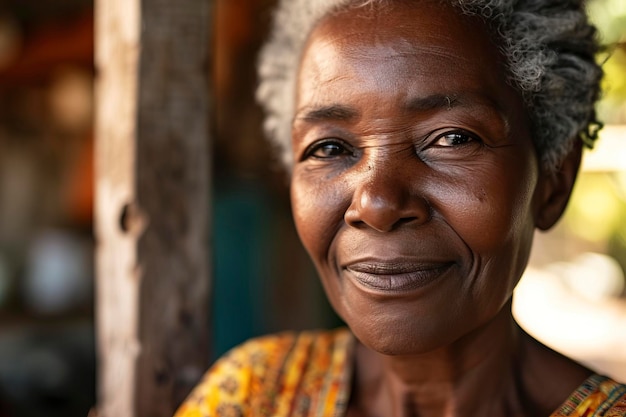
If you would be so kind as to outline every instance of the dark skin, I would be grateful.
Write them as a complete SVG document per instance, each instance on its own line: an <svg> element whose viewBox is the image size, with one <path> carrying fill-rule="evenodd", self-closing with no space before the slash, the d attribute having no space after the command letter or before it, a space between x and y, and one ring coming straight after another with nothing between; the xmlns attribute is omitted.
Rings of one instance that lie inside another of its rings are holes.
<svg viewBox="0 0 626 417"><path fill-rule="evenodd" d="M293 126L294 165L291 188L294 218L301 239L315 264L332 305L358 338L354 383L348 416L479 416L484 417L549 416L591 372L541 345L516 326L511 314L511 295L526 266L535 228L548 229L558 220L567 203L580 161L580 147L573 150L557 173L541 170L531 136L527 113L519 93L508 84L499 52L483 24L433 0L394 5L383 11L376 6L328 16L312 31L302 58L297 85L296 110Z"/></svg>

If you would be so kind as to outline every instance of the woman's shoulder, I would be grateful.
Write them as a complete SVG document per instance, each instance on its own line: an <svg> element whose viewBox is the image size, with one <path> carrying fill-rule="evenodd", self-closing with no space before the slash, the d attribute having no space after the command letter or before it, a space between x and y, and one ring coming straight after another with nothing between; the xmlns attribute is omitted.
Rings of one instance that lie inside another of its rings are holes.
<svg viewBox="0 0 626 417"><path fill-rule="evenodd" d="M320 405L320 395L338 395L345 390L347 395L347 384L351 373L353 336L346 328L330 331L288 332L252 339L231 350L215 363L178 411L175 417L226 416L252 416L291 415L293 407L308 408Z"/></svg>
<svg viewBox="0 0 626 417"><path fill-rule="evenodd" d="M590 416L621 417L626 416L626 385L600 375L593 375L587 379L551 417L579 417Z"/></svg>

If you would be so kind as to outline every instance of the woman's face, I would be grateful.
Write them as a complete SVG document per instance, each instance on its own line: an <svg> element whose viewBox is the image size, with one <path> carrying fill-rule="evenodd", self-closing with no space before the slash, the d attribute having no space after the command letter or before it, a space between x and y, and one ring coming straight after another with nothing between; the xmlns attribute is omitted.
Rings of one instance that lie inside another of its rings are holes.
<svg viewBox="0 0 626 417"><path fill-rule="evenodd" d="M394 5L388 10L362 8L325 18L311 33L301 64L297 86L296 115L293 124L294 167L291 185L293 212L299 235L316 266L332 305L363 343L385 354L421 353L449 344L490 321L510 298L527 262L537 213L541 208L538 188L542 182L522 100L507 83L498 51L482 24L430 0L403 5Z"/></svg>

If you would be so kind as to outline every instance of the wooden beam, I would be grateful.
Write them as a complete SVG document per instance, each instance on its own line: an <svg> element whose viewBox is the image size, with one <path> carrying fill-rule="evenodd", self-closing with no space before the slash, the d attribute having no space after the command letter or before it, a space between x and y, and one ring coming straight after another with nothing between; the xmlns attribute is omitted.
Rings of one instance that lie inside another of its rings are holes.
<svg viewBox="0 0 626 417"><path fill-rule="evenodd" d="M97 330L99 359L99 384L98 415L108 417L169 417L208 366L209 251L208 244L209 194L209 142L208 57L211 0L95 0L97 84L96 145L96 205L95 222L97 242L96 269Z"/></svg>

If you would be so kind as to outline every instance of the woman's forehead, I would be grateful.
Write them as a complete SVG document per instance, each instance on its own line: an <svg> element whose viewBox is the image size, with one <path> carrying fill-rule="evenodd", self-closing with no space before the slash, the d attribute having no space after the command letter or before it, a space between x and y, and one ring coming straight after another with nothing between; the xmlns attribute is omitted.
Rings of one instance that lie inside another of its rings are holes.
<svg viewBox="0 0 626 417"><path fill-rule="evenodd" d="M453 37L459 34L468 34L467 30L471 28L471 32L484 32L487 37L489 31L484 20L477 16L468 15L450 3L438 0L374 2L367 7L354 7L346 6L327 14L312 28L311 32L341 29L342 34L347 37L352 36L362 36L366 34L376 37L381 37L388 33L388 29L393 29L395 34L405 34L409 37L416 32L423 34L432 33L438 36L449 36ZM367 29L365 34L363 30L364 25Z"/></svg>
<svg viewBox="0 0 626 417"><path fill-rule="evenodd" d="M492 66L497 68L506 79L506 66L505 61L485 23L479 18L462 14L458 9L439 1L426 0L412 3L396 2L356 9L346 9L327 15L314 27L309 36L303 52L303 57L316 60L316 65L325 66L333 65L333 61L345 56L365 61L370 60L381 61L390 65L401 61L403 57L424 53L454 62L471 70L476 67Z"/></svg>
<svg viewBox="0 0 626 417"><path fill-rule="evenodd" d="M331 92L332 99L341 99L341 92L346 89L357 89L366 94L396 90L401 86L398 97L406 102L414 102L428 96L455 97L481 94L495 104L512 95L519 98L509 85L498 48L494 45L482 21L458 14L455 8L427 1L379 10L372 8L334 14L326 17L311 33L301 61L297 92L298 106L309 105L324 93Z"/></svg>

